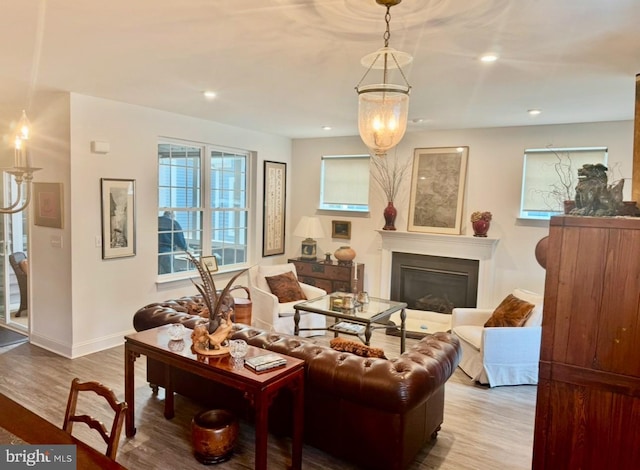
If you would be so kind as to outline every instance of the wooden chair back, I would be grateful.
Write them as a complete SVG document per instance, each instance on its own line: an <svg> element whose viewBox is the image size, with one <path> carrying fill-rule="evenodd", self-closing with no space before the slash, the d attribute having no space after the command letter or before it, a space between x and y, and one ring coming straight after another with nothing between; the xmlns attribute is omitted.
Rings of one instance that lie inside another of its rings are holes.
<svg viewBox="0 0 640 470"><path fill-rule="evenodd" d="M116 397L112 390L100 383L94 381L80 382L78 378L74 378L71 385L63 426L63 430L71 435L74 422L82 422L98 432L107 445L107 449L105 453L111 459L115 460L119 443L121 432L127 406L127 402L118 402ZM76 410L79 392L84 392L91 391L104 398L108 403L115 413L110 432L108 432L104 424L91 416L87 415L76 415Z"/></svg>

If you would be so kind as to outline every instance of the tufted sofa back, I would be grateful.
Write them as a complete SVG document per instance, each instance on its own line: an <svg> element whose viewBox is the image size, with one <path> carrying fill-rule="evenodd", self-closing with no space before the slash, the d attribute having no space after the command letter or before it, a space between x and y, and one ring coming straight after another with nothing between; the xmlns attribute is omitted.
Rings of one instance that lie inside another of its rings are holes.
<svg viewBox="0 0 640 470"><path fill-rule="evenodd" d="M280 333L269 332L242 324L235 324L232 335L233 339L243 339L254 346L305 360L305 442L318 448L365 468L391 470L406 469L421 449L437 435L444 418L444 387L461 359L461 348L458 338L443 332L427 335L395 359L365 358L349 353L336 351L312 340ZM140 331L171 323L181 323L190 328L208 320L191 314L199 312L201 301L198 295L170 301L151 304L139 309L133 320L135 330ZM175 375L175 391L189 397L213 385L196 376L192 377L184 375ZM148 359L147 364L147 378L153 385L162 386L166 373L162 365ZM291 410L290 406L279 407L276 403L278 422L287 423L291 421L286 415ZM223 396L219 388L206 396Z"/></svg>

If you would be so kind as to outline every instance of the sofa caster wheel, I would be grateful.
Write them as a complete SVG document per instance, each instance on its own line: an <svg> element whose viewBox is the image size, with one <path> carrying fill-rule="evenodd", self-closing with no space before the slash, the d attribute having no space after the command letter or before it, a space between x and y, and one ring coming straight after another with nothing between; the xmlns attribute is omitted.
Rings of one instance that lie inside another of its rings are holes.
<svg viewBox="0 0 640 470"><path fill-rule="evenodd" d="M159 390L159 386L156 384L149 384L149 385L151 389L153 394L156 395L157 395Z"/></svg>
<svg viewBox="0 0 640 470"><path fill-rule="evenodd" d="M431 440L436 440L438 435L438 433L441 429L441 426L437 426L439 427L431 434Z"/></svg>

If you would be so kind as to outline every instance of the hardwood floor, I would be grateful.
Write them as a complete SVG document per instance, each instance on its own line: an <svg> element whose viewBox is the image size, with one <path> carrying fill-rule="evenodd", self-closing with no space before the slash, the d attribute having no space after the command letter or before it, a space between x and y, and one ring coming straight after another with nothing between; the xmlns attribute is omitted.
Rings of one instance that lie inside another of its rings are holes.
<svg viewBox="0 0 640 470"><path fill-rule="evenodd" d="M411 466L412 470L425 469L460 470L473 469L484 470L504 468L515 470L531 468L536 392L536 386L499 387L491 389L475 385L459 368L447 383L444 423L437 439L423 450ZM70 383L75 376L83 380L98 380L111 387L120 399L124 399L124 346L118 347L72 360L66 359L27 343L0 349L0 391L57 425L62 424ZM176 395L176 417L170 421L163 418L163 391L154 396L145 379L145 361L142 357L136 363L136 436L130 439L122 436L117 461L131 469L203 469L202 465L193 458L190 437L190 420L201 408L198 404ZM253 429L251 425L241 422L239 443L231 460L215 467L221 469L252 469L254 460ZM305 446L303 452L303 469L354 469L350 465L309 446ZM284 468L288 466L290 452L289 439L269 437L269 468ZM399 338L375 331L372 346L382 347L389 357L398 357ZM98 435L77 426L73 434L102 451L104 446ZM92 406L91 413L107 422L110 418L108 411ZM320 343L328 343L330 336L314 338ZM407 347L416 341L407 339Z"/></svg>

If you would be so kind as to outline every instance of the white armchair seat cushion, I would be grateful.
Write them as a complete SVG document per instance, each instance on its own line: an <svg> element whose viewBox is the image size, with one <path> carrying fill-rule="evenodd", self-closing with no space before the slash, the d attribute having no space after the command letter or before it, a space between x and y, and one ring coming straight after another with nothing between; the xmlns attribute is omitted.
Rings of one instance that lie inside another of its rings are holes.
<svg viewBox="0 0 640 470"><path fill-rule="evenodd" d="M482 343L482 337L484 328L482 326L468 325L463 325L455 328L453 331L461 340L467 343L471 346L477 351L480 351Z"/></svg>
<svg viewBox="0 0 640 470"><path fill-rule="evenodd" d="M294 302L280 303L279 306L279 311L278 313L279 317L293 317L294 315L295 310L293 306L296 304L302 302L300 301L292 301Z"/></svg>

